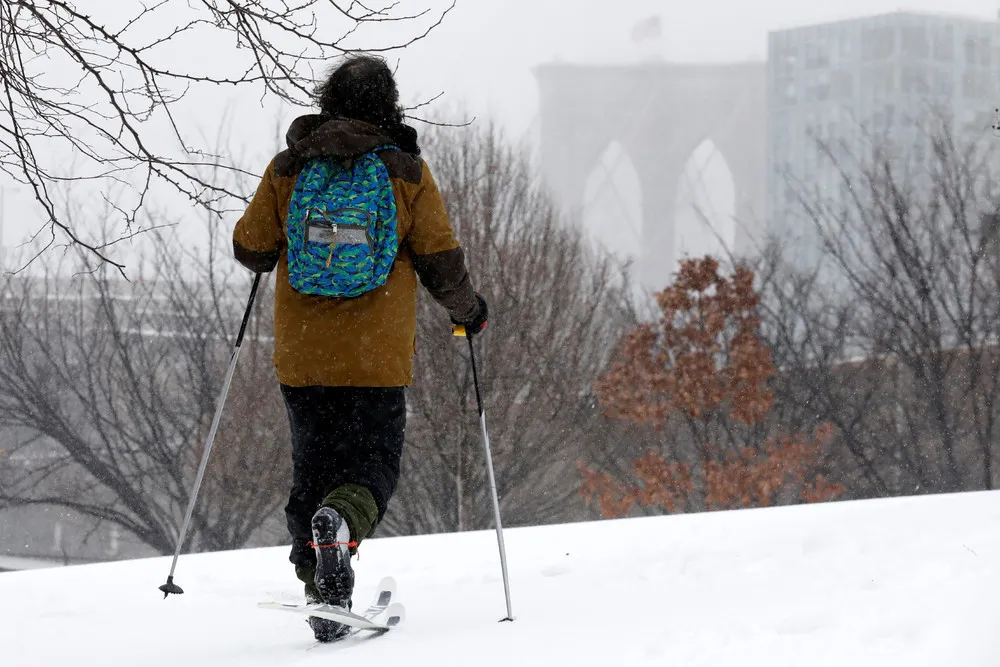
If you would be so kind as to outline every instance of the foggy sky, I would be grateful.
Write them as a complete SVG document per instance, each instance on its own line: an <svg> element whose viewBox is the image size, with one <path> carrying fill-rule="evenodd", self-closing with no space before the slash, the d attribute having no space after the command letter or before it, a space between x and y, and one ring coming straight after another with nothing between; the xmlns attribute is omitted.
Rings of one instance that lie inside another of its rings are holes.
<svg viewBox="0 0 1000 667"><path fill-rule="evenodd" d="M517 133L526 133L535 117L538 93L530 70L535 65L557 59L568 62L633 62L654 52L672 62L718 62L766 58L767 33L772 30L901 10L927 11L995 18L1000 3L996 0L801 0L627 0L617 3L594 0L459 0L459 6L439 31L401 56L400 84L405 94L418 97L421 92L445 90L450 101L462 100L478 114L495 116ZM664 35L657 45L634 46L630 37L632 25L650 15L661 15Z"/></svg>
<svg viewBox="0 0 1000 667"><path fill-rule="evenodd" d="M768 30L901 10L913 10L996 18L997 0L841 0L834 2L815 0L713 0L626 0L616 3L594 0L459 0L456 10L427 39L389 57L399 60L398 78L404 101L413 103L444 91L445 95L430 112L455 114L460 108L477 117L499 120L514 137L537 134L537 91L531 68L549 61L625 63L651 57L684 62L764 59ZM246 136L243 146L251 170L260 174L275 147L275 141L262 141L260 137L274 137L277 116L284 122L303 110L279 106L273 100L260 104L259 91L239 96L219 89L197 99L198 112L189 117L208 133L214 132L225 109L234 105L240 110L233 128L236 137ZM4 246L10 247L23 240L38 224L38 217L27 203L27 191L0 173L0 185L6 188L6 206L2 214ZM629 36L633 24L652 15L662 16L663 39L636 47ZM230 51L216 47L197 54L204 59L225 59ZM449 2L403 0L403 5L446 7ZM106 9L105 0L77 0L78 7L93 5ZM114 0L117 7L135 0Z"/></svg>

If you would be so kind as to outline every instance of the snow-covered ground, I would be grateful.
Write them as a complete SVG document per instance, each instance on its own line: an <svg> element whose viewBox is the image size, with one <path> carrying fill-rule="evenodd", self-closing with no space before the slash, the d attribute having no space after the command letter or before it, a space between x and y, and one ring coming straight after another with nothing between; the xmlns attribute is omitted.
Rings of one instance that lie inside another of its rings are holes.
<svg viewBox="0 0 1000 667"><path fill-rule="evenodd" d="M266 599L294 600L300 591L281 548L182 557L176 577L187 593L164 601L158 590L169 564L165 559L0 574L0 664L4 667L50 666L233 667L352 664L397 666L642 665L697 666L1000 666L1000 492L617 521L507 531L515 623L498 623L505 610L494 532L368 541L356 562L358 605L365 606L381 575L393 574L408 615L406 625L382 637L336 645L316 645L306 624L296 616L257 609L256 602Z"/></svg>

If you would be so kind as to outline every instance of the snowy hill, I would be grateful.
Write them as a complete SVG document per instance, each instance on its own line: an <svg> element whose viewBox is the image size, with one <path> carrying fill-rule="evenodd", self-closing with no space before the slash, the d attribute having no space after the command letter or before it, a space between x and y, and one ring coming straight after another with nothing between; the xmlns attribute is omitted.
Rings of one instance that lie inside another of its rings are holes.
<svg viewBox="0 0 1000 667"><path fill-rule="evenodd" d="M5 667L52 666L234 667L276 665L421 665L543 665L800 666L1000 666L1000 493L979 493L519 529L508 532L515 623L497 623L505 611L493 532L369 541L356 562L358 605L364 606L382 574L394 574L408 617L406 625L382 637L339 645L316 645L306 624L296 616L257 609L262 599L296 600L299 589L282 548L183 557L176 578L188 593L165 601L157 590L169 566L166 559L0 574L0 664Z"/></svg>

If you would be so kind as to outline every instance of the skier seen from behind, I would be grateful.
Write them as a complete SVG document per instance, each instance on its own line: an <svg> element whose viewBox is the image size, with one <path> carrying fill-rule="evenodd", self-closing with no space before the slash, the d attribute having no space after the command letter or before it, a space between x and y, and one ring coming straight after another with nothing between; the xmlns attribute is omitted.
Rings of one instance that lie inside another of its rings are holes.
<svg viewBox="0 0 1000 667"><path fill-rule="evenodd" d="M235 259L254 272L277 270L274 319L274 362L291 427L293 482L285 513L293 543L290 559L305 587L306 600L350 608L354 582L351 556L381 521L397 485L405 428L405 388L410 382L415 341L417 277L452 319L473 335L486 327L488 305L474 290L435 181L420 154L416 131L405 123L393 74L383 59L367 55L348 57L317 86L315 97L321 112L296 118L285 135L288 148L271 160L248 208L233 230ZM348 626L311 616L310 624L318 641L332 641L346 635Z"/></svg>

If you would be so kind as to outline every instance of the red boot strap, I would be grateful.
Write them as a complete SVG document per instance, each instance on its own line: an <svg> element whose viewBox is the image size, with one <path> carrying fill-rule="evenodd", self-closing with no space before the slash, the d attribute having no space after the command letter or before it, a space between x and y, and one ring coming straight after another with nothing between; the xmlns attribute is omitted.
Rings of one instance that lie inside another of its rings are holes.
<svg viewBox="0 0 1000 667"><path fill-rule="evenodd" d="M307 547L312 548L319 548L321 549L334 547L345 546L356 549L358 546L358 542L354 541L348 542L347 543L341 542L335 542L328 544L316 544L311 541L307 542Z"/></svg>

